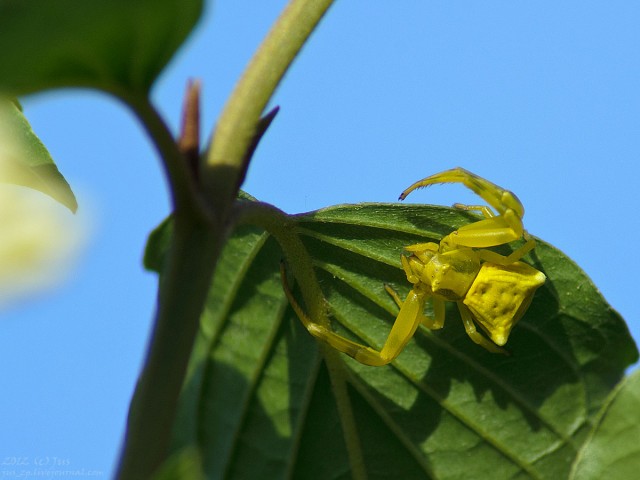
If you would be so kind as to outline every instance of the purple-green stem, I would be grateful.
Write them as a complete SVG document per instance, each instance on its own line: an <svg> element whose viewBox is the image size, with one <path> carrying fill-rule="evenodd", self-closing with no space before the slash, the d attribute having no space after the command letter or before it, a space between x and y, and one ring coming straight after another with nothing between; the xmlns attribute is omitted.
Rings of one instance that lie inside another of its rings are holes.
<svg viewBox="0 0 640 480"><path fill-rule="evenodd" d="M254 136L264 108L290 65L331 4L333 0L291 0L255 55L231 96L219 120L209 152L200 166L199 177L203 186L197 187L185 159L164 123L149 103L141 103L133 99L125 99L141 120L159 151L169 183L174 209L174 234L159 289L158 306L148 353L131 405L125 441L117 475L119 479L143 480L152 477L166 460L179 397L204 303L219 254L224 244L229 226L228 218L237 194L239 182L246 170L245 154Z"/></svg>

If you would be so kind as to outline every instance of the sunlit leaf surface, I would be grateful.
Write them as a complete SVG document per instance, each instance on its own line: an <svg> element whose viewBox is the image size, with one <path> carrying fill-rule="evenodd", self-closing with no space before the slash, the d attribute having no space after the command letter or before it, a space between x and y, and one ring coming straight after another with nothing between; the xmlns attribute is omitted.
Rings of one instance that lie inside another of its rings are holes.
<svg viewBox="0 0 640 480"><path fill-rule="evenodd" d="M542 241L526 260L547 275L549 281L538 291L527 314L514 329L507 346L512 356L490 354L467 338L454 305L448 306L446 328L435 333L421 327L395 363L385 367L366 367L343 355L339 371L328 368L317 344L294 315L283 294L278 269L283 254L274 238L256 227L239 227L228 243L216 271L181 399L180 415L175 424L174 449L194 444L200 449L209 478L350 478L357 468L347 451L361 451L368 478L422 478L461 479L566 478L603 402L628 365L637 359L637 350L622 319L613 311L583 272L565 256ZM438 239L475 217L449 209L414 205L364 204L333 207L296 217L302 238L312 258L337 332L377 348L382 345L398 309L382 287L388 282L403 294L410 289L399 263L403 246ZM162 258L171 230L167 222L151 236L146 257L146 266L161 270ZM348 398L333 394L332 383L347 379ZM355 431L346 427L338 411L352 412L356 426Z"/></svg>
<svg viewBox="0 0 640 480"><path fill-rule="evenodd" d="M605 478L628 479L638 478L640 470L640 370L636 370L629 378L625 379L611 395L609 400L603 408L600 416L591 436L585 444L579 456L571 476L571 480L597 480Z"/></svg>
<svg viewBox="0 0 640 480"><path fill-rule="evenodd" d="M74 195L69 185L59 171L48 151L33 131L26 118L13 102L8 99L0 97L0 183L7 183L24 186L37 190L50 196L75 212L77 208L77 203Z"/></svg>

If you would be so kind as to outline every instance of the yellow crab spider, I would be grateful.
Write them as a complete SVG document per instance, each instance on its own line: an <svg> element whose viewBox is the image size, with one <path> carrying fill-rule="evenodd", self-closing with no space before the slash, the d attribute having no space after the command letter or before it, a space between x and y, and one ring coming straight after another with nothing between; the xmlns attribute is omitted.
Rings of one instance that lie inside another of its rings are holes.
<svg viewBox="0 0 640 480"><path fill-rule="evenodd" d="M456 206L463 209L479 211L485 218L475 223L464 226L443 238L439 244L429 242L406 247L401 259L401 263L412 289L403 301L391 287L385 284L385 289L399 306L400 310L384 345L379 351L345 338L309 318L296 301L288 285L283 264L281 274L285 293L295 312L312 335L366 365L379 366L393 361L401 352L421 324L430 329L438 329L444 326L446 300L456 302L467 334L471 340L493 353L507 353L502 347L507 341L511 330L528 308L535 292L545 281L545 275L529 265L518 260L535 246L534 240L528 236L522 225L523 207L514 194L461 168L457 168L428 177L414 184L402 193L399 199L404 199L414 189L437 183L461 182L471 189L497 210L497 216L486 206ZM483 248L508 243L521 238L526 239L525 244L506 257ZM432 301L434 316L429 318L423 313L427 299ZM476 323L488 335L491 341L476 330Z"/></svg>

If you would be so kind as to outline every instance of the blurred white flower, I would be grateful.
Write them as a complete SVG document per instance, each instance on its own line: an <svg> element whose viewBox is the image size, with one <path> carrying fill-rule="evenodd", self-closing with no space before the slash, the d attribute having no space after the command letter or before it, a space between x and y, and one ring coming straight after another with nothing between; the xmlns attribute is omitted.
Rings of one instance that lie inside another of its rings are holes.
<svg viewBox="0 0 640 480"><path fill-rule="evenodd" d="M70 270L85 235L81 223L80 217L75 216L64 206L40 192L24 187L0 183L0 309L26 296L58 284Z"/></svg>

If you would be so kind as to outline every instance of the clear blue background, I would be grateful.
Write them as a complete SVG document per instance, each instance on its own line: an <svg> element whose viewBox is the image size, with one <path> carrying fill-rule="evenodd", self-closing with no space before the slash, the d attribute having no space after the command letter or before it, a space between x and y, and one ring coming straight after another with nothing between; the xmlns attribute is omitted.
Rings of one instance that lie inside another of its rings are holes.
<svg viewBox="0 0 640 480"><path fill-rule="evenodd" d="M517 193L527 208L525 223L529 231L562 249L585 270L613 306L627 319L634 338L640 339L638 295L640 260L636 245L640 138L640 3L627 1L447 2L337 1L280 87L273 102L282 108L253 160L244 190L293 214L343 202L392 202L406 186L425 176L459 164ZM70 468L93 470L111 476L121 442L129 400L140 368L155 303L156 276L142 270L141 257L148 232L169 212L166 189L154 151L128 110L114 99L92 91L64 90L25 98L26 114L78 194L82 216L91 219L91 238L70 280L57 289L2 313L0 358L4 379L0 404L0 458L61 459ZM204 83L203 122L206 137L245 64L286 2L229 0L210 5L199 27L157 83L152 97L175 131L186 80L197 76ZM449 205L456 201L478 203L462 186L442 186L412 194L411 201Z"/></svg>

